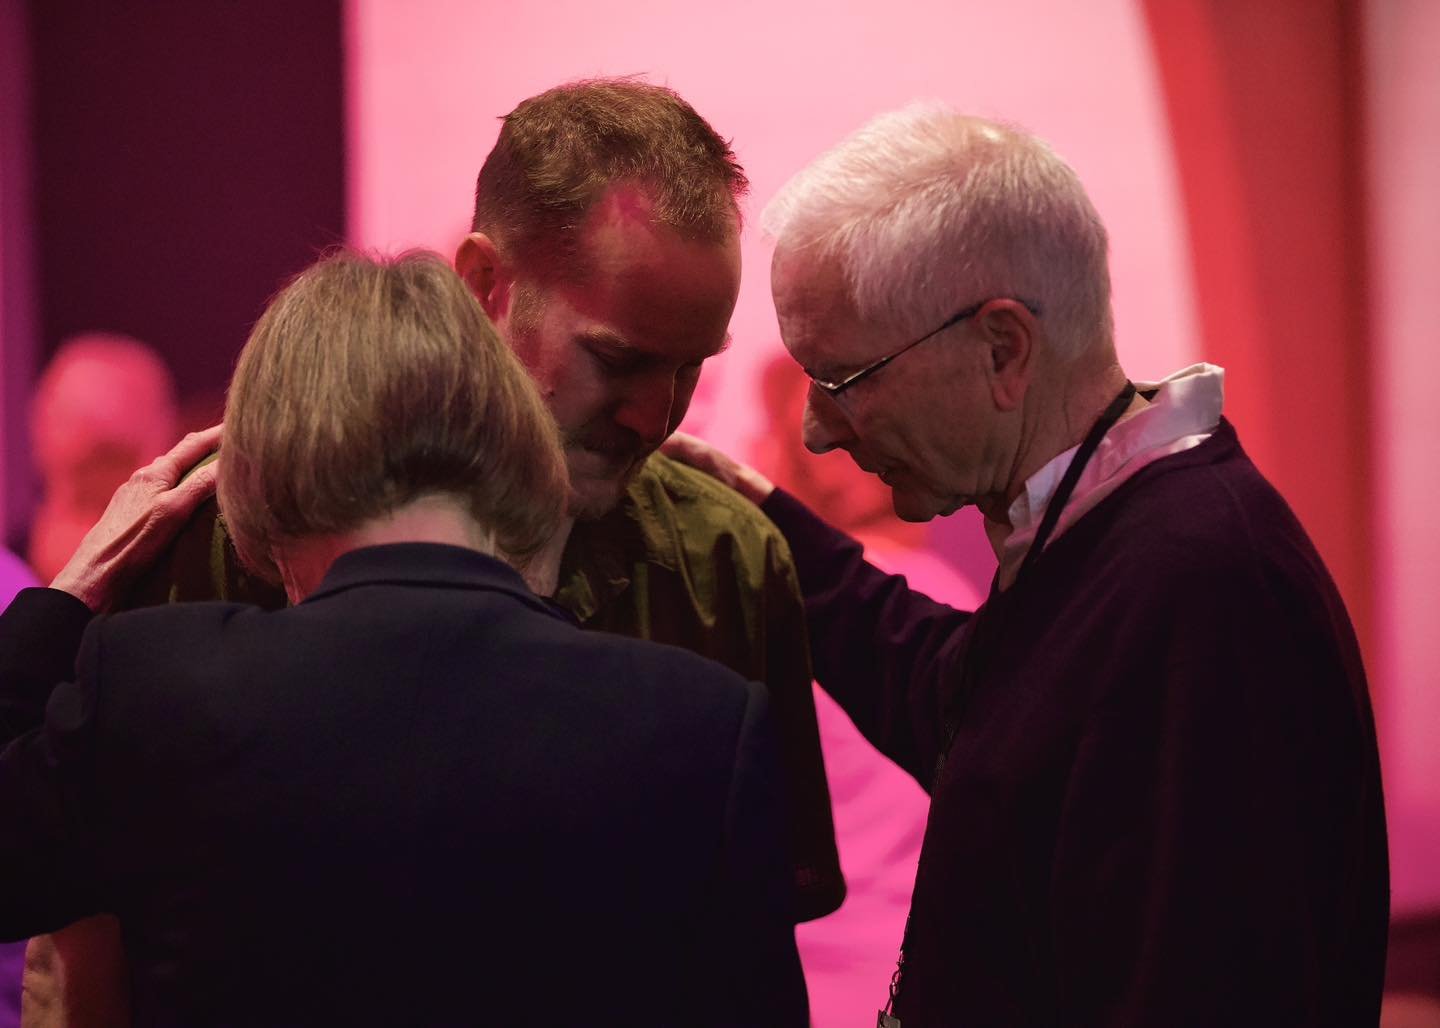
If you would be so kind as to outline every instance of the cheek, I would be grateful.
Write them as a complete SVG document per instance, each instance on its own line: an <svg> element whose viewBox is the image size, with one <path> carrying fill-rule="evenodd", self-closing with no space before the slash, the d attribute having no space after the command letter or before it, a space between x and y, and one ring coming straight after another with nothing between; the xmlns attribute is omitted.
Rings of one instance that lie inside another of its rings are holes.
<svg viewBox="0 0 1440 1028"><path fill-rule="evenodd" d="M600 390L598 374L588 356L563 345L547 345L543 332L528 336L514 338L512 350L524 366L542 399L562 430L567 433L581 426L593 417L594 408L600 403L596 398Z"/></svg>
<svg viewBox="0 0 1440 1028"><path fill-rule="evenodd" d="M621 386L603 373L588 356L582 354L569 361L551 369L542 386L542 396L563 431L571 433L612 421L621 405L625 394Z"/></svg>

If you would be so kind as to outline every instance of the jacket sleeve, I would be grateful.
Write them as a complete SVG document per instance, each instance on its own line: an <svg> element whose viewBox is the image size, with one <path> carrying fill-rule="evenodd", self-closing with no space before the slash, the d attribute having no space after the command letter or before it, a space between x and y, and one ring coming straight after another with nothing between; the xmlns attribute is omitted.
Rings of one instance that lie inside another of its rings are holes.
<svg viewBox="0 0 1440 1028"><path fill-rule="evenodd" d="M831 913L842 904L847 887L840 869L829 789L821 748L806 633L806 616L793 561L783 541L776 535L767 545L764 588L760 592L763 608L755 622L763 637L764 679L769 691L769 705L779 743L779 759L787 786L786 809L797 904L796 921L806 921Z"/></svg>
<svg viewBox="0 0 1440 1028"><path fill-rule="evenodd" d="M711 936L715 965L725 968L726 979L716 987L715 1024L736 1026L761 1024L802 1028L808 1025L808 1001L793 930L793 896L783 846L784 800L772 786L777 776L779 754L765 689L750 682L745 712L737 739L732 777L726 806L720 886L716 898L717 931Z"/></svg>
<svg viewBox="0 0 1440 1028"><path fill-rule="evenodd" d="M779 488L761 507L785 536L795 560L804 601L816 681L839 703L866 738L929 790L943 726L943 704L957 677L970 613L953 609L909 588L904 576L886 574L865 561L862 546L855 540L830 526Z"/></svg>
<svg viewBox="0 0 1440 1028"><path fill-rule="evenodd" d="M97 883L93 873L93 768L95 697L94 689L74 682L78 648L83 666L97 636L85 630L93 615L84 604L65 593L45 588L24 590L0 618L0 770L0 810L5 810L6 826L0 837L0 939L15 940L51 930L97 909Z"/></svg>
<svg viewBox="0 0 1440 1028"><path fill-rule="evenodd" d="M0 617L0 748L7 746L12 740L41 724L50 694L57 684L72 677L82 636L93 615L84 603L65 592L46 588L27 588L20 592Z"/></svg>

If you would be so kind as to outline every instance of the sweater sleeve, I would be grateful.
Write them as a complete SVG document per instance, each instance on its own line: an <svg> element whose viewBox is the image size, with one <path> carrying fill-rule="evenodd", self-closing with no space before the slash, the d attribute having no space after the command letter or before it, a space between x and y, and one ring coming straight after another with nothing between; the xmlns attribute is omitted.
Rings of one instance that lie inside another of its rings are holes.
<svg viewBox="0 0 1440 1028"><path fill-rule="evenodd" d="M805 605L816 680L841 706L868 740L929 789L943 729L943 705L957 681L970 613L953 609L909 588L904 576L886 574L864 560L863 548L856 540L826 524L797 500L778 488L761 507L786 537L796 564Z"/></svg>

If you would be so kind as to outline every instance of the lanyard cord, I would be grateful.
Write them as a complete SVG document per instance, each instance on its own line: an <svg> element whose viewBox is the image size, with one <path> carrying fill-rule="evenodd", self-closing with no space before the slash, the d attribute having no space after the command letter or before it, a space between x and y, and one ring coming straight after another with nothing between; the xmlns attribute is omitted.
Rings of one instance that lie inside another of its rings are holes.
<svg viewBox="0 0 1440 1028"><path fill-rule="evenodd" d="M1124 387L1104 410L1076 451L1052 497L1016 577L1016 582L1032 567L1049 541L1062 512L1072 495L1085 468L1108 431L1121 419L1136 394L1136 387L1128 379ZM913 906L907 916L896 967L890 982L888 999L877 1020L878 1028L901 1028L893 1012L903 975L906 950L910 941ZM932 802L950 749L958 732L960 719L957 710L951 710L945 718L942 746L938 754L930 791ZM974 664L982 622L988 620L978 611L972 620L970 645L967 651L966 668L962 668L960 694L968 693L978 676L967 672Z"/></svg>
<svg viewBox="0 0 1440 1028"><path fill-rule="evenodd" d="M1017 574L1017 578L1033 565L1043 549L1048 543L1064 507L1071 497L1080 477L1105 435L1121 418L1136 394L1136 387L1128 380L1125 386L1104 411L1077 450L1048 505L1036 534Z"/></svg>

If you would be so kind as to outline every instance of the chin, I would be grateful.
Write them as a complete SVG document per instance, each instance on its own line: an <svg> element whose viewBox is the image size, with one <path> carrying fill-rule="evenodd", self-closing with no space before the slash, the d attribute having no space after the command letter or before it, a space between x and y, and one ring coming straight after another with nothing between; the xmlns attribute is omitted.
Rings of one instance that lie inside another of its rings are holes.
<svg viewBox="0 0 1440 1028"><path fill-rule="evenodd" d="M584 521L598 520L613 510L620 502L630 481L639 466L638 462L634 467L622 475L611 478L572 478L568 507L568 514L577 520Z"/></svg>
<svg viewBox="0 0 1440 1028"><path fill-rule="evenodd" d="M650 452L628 458L605 458L583 448L566 446L566 454L570 485L567 513L576 520L595 520L609 513L623 498L626 488L649 456Z"/></svg>
<svg viewBox="0 0 1440 1028"><path fill-rule="evenodd" d="M944 516L954 512L955 506L929 494L917 494L898 489L892 489L892 505L896 516L904 521L915 523L926 523L938 516Z"/></svg>
<svg viewBox="0 0 1440 1028"><path fill-rule="evenodd" d="M616 485L592 482L576 487L572 485L567 506L569 516L580 521L590 521L599 519L612 510L619 502L621 491Z"/></svg>

